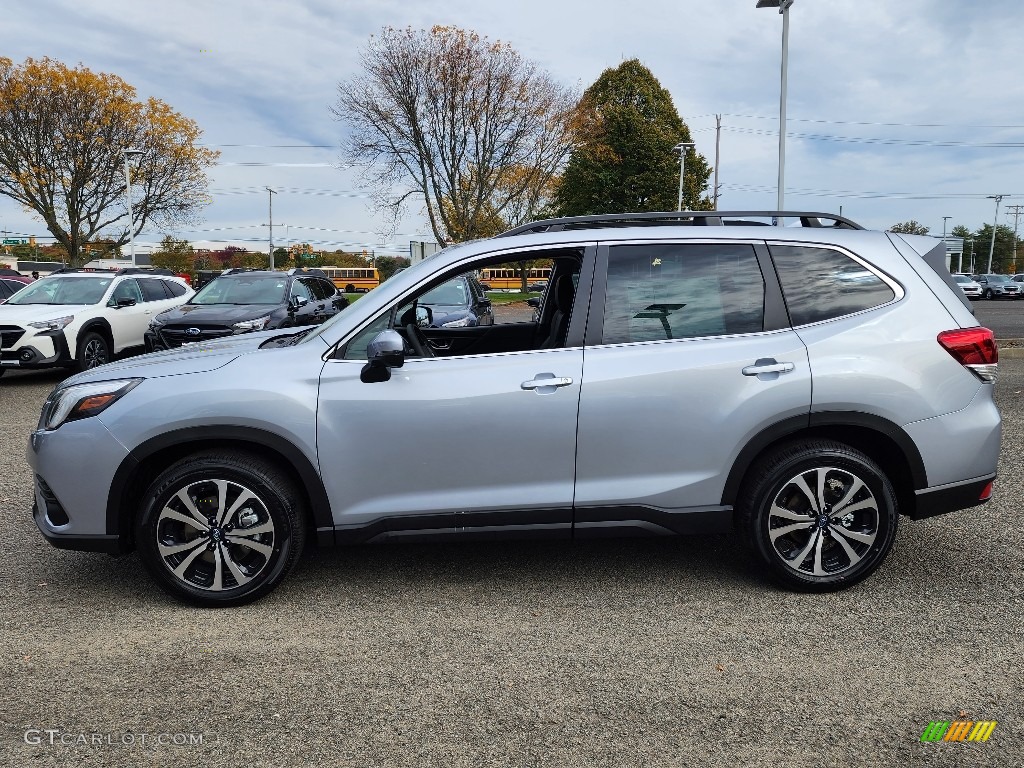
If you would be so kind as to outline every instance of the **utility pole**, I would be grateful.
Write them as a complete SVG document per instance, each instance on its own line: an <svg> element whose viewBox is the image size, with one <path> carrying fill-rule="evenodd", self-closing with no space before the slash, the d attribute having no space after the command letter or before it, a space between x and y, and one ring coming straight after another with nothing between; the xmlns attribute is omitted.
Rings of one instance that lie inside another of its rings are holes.
<svg viewBox="0 0 1024 768"><path fill-rule="evenodd" d="M1017 235L1018 231L1018 223L1019 217L1024 209L1024 205L1019 205L1007 206L1007 213L1012 213L1014 216L1014 229L1013 252L1013 268L1012 270L1015 274L1017 270L1018 239Z"/></svg>
<svg viewBox="0 0 1024 768"><path fill-rule="evenodd" d="M995 195L987 196L988 199L994 199L996 202L995 216L993 224L993 228L987 267L986 274L991 274L992 264L996 234L1000 201L1006 196L1001 194L999 195Z"/></svg>
<svg viewBox="0 0 1024 768"><path fill-rule="evenodd" d="M274 259L273 236L272 203L272 198L275 191L268 187L265 187L269 194L268 196L269 200L269 267L272 272L274 269Z"/></svg>
<svg viewBox="0 0 1024 768"><path fill-rule="evenodd" d="M683 208L684 187L685 165L685 154L687 149L695 146L694 142L681 142L672 149L680 152L680 172L678 194L677 210L682 212Z"/></svg>
<svg viewBox="0 0 1024 768"><path fill-rule="evenodd" d="M718 210L719 186L720 143L721 129L721 115L716 113L716 134L715 157L714 183L713 206L713 210Z"/></svg>

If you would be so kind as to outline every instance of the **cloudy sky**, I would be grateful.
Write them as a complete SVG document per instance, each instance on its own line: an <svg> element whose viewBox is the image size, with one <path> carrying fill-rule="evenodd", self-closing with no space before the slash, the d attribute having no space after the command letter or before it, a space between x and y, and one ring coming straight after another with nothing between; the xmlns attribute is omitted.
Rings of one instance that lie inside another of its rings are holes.
<svg viewBox="0 0 1024 768"><path fill-rule="evenodd" d="M45 56L123 77L145 97L158 97L203 126L205 143L222 151L220 164L209 173L213 199L196 231L174 231L180 237L266 247L267 185L279 190L274 199L275 240L405 254L410 239L432 239L416 205L391 233L385 216L375 214L354 170L339 168L343 128L329 113L339 81L355 75L367 38L385 26L455 25L508 42L566 84L584 90L604 69L638 57L670 92L701 153L714 163L716 113L722 115L720 175L722 209L775 208L781 23L777 10L755 10L755 0L647 0L643 3L566 0L560 2L469 0L164 0L39 0L5 4L1 54L17 61ZM1007 194L1003 205L1024 204L1024 80L1020 75L1019 41L1024 25L1024 4L1017 0L796 0L791 12L786 193L786 208L840 212L871 228L915 218L941 235L944 215L973 229L992 219L995 205L986 195ZM0 196L0 229L46 235L43 224ZM138 241L158 241L162 233L153 231Z"/></svg>

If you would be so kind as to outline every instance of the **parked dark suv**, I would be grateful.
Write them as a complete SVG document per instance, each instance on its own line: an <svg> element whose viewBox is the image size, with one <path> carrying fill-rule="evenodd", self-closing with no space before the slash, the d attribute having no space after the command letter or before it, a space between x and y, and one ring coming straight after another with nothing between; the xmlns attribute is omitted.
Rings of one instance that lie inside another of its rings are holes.
<svg viewBox="0 0 1024 768"><path fill-rule="evenodd" d="M288 272L237 270L221 275L205 285L185 304L154 317L145 336L146 351L174 348L186 343L204 341L248 332L318 324L332 317L349 303L320 270L292 270Z"/></svg>

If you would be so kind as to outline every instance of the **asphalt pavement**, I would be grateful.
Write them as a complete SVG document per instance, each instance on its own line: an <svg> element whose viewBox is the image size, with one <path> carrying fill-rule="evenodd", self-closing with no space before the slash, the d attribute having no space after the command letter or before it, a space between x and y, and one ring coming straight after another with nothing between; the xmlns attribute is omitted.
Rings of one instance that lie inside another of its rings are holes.
<svg viewBox="0 0 1024 768"><path fill-rule="evenodd" d="M997 339L1024 339L1024 300L987 300L971 302L978 322L993 330Z"/></svg>
<svg viewBox="0 0 1024 768"><path fill-rule="evenodd" d="M313 553L273 595L242 609L204 610L181 605L154 588L135 556L119 557L60 551L43 541L29 518L31 479L23 451L41 404L60 376L13 372L0 380L0 509L3 535L0 600L0 766L552 766L1024 766L1024 528L1021 524L1024 359L1003 362L997 392L1004 419L1004 446L995 498L984 507L916 523L903 519L893 554L869 581L842 593L818 596L787 593L768 584L733 537L540 543L372 546ZM987 743L920 743L928 722L959 719L998 721Z"/></svg>

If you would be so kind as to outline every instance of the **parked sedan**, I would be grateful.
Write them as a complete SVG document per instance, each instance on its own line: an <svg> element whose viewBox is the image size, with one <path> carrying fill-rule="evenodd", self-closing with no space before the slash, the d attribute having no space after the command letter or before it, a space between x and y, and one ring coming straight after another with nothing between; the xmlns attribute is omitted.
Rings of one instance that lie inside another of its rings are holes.
<svg viewBox="0 0 1024 768"><path fill-rule="evenodd" d="M1024 294L1024 284L1013 281L1009 276L1000 274L984 274L974 276L974 280L982 287L982 298L988 299L1003 298L1018 298Z"/></svg>
<svg viewBox="0 0 1024 768"><path fill-rule="evenodd" d="M964 293L970 299L981 299L983 292L982 286L969 275L957 274L952 276L956 282Z"/></svg>

